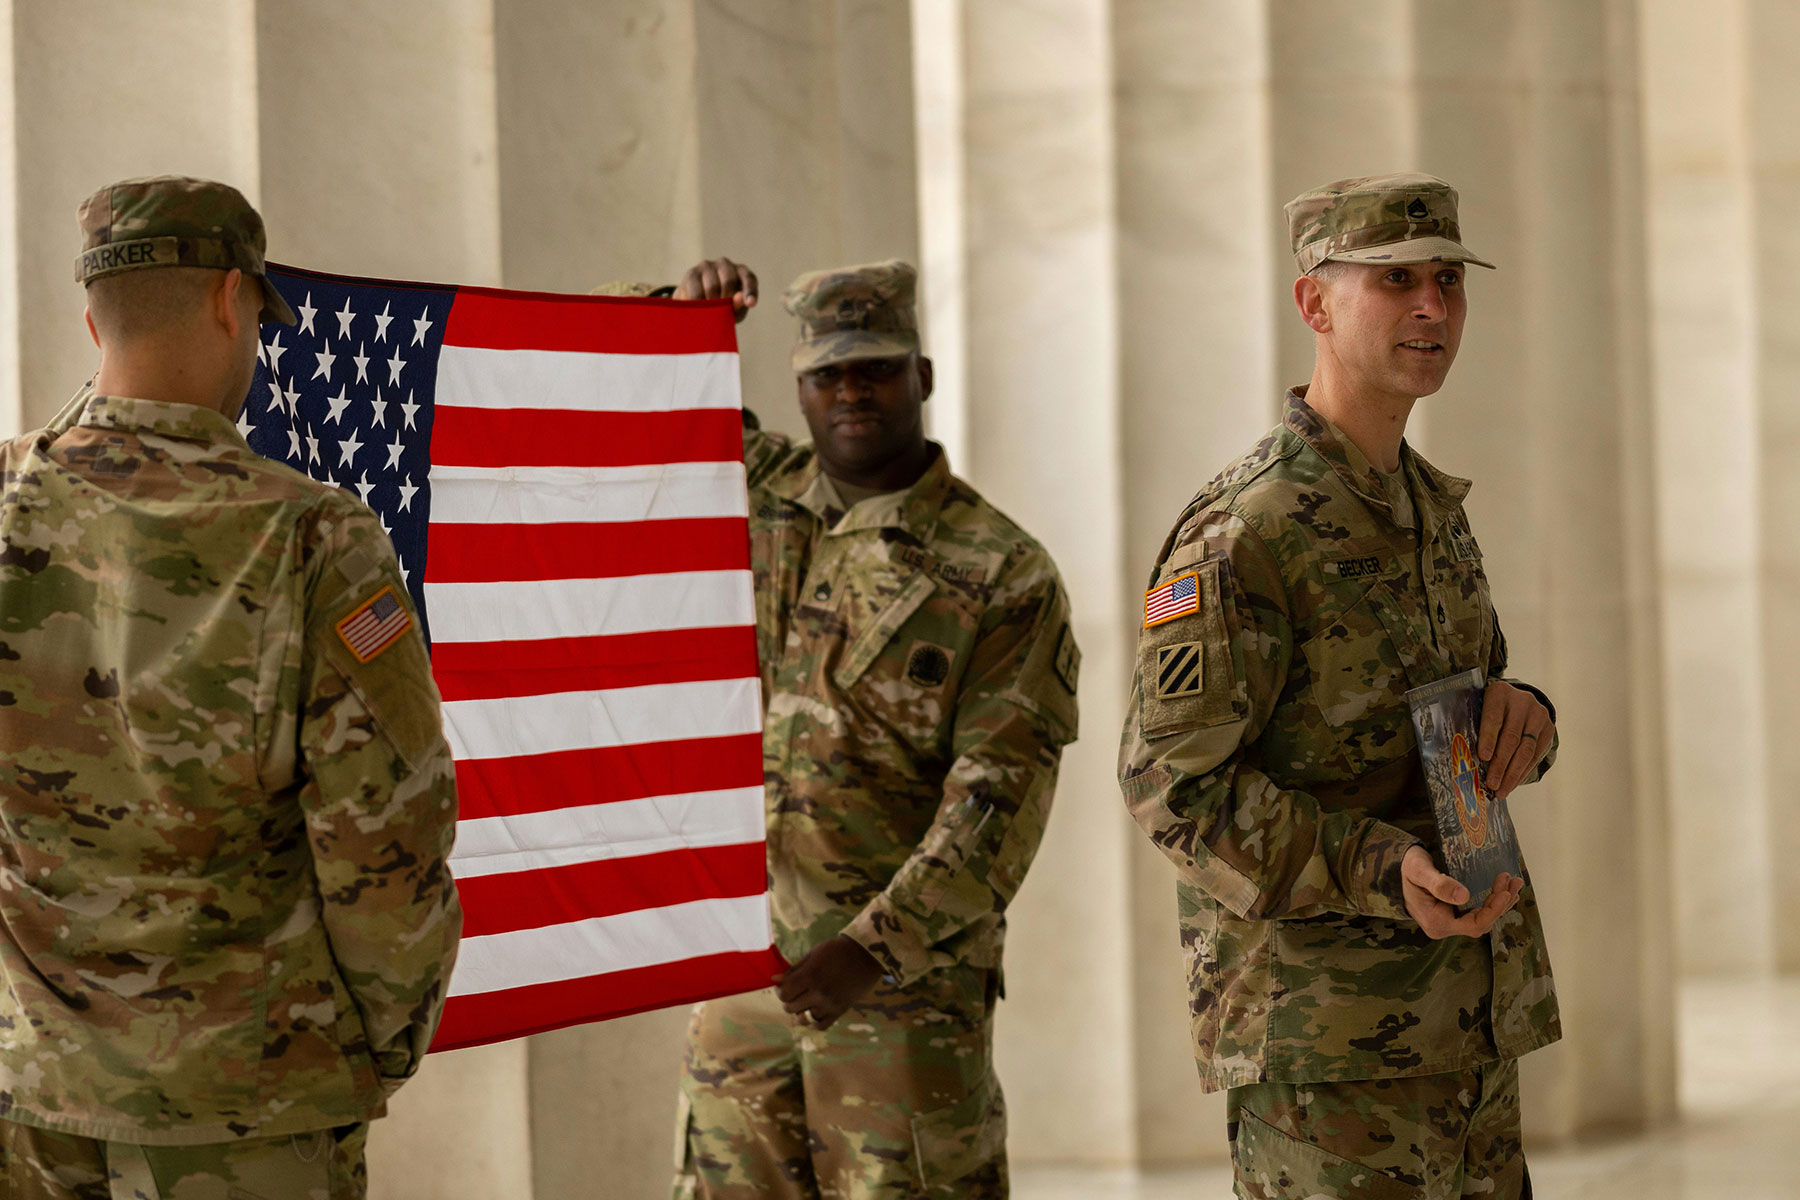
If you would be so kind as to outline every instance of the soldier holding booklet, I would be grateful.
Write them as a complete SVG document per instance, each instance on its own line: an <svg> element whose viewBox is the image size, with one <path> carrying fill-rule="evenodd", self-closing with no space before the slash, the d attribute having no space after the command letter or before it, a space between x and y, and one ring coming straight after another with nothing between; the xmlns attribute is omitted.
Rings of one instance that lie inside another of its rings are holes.
<svg viewBox="0 0 1800 1200"><path fill-rule="evenodd" d="M1517 1058L1560 1037L1558 1010L1534 894L1523 866L1492 861L1511 834L1502 801L1549 766L1555 751L1554 713L1538 691L1503 678L1508 656L1463 500L1471 484L1435 469L1402 440L1415 403L1443 386L1467 313L1466 264L1485 265L1461 244L1455 190L1429 175L1401 175L1339 182L1300 196L1286 208L1298 267L1295 306L1316 337L1312 382L1288 392L1281 425L1205 487L1176 520L1147 585L1134 693L1119 757L1123 795L1132 814L1176 866L1196 1052L1204 1086L1226 1090L1239 1196L1452 1197L1480 1194L1503 1200L1530 1195L1520 1137ZM1427 774L1449 800L1452 838L1442 838ZM1495 868L1479 890L1444 872Z"/></svg>

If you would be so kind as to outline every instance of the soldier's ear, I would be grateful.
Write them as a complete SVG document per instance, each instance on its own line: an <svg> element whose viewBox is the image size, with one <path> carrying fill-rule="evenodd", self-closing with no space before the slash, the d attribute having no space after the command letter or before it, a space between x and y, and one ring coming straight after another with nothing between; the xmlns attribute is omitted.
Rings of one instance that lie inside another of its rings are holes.
<svg viewBox="0 0 1800 1200"><path fill-rule="evenodd" d="M84 318L87 329L96 347L100 347L100 342L90 308L84 309Z"/></svg>
<svg viewBox="0 0 1800 1200"><path fill-rule="evenodd" d="M1305 323L1316 333L1327 333L1331 327L1330 315L1325 302L1325 290L1320 281L1310 274L1303 274L1295 280L1293 294L1296 305Z"/></svg>
<svg viewBox="0 0 1800 1200"><path fill-rule="evenodd" d="M922 355L917 356L916 362L921 391L921 403L927 402L933 393L934 381L934 369L932 360Z"/></svg>
<svg viewBox="0 0 1800 1200"><path fill-rule="evenodd" d="M224 328L229 337L235 340L240 336L244 320L239 308L239 300L246 278L241 270L233 268L225 272L210 294L210 305L213 315Z"/></svg>

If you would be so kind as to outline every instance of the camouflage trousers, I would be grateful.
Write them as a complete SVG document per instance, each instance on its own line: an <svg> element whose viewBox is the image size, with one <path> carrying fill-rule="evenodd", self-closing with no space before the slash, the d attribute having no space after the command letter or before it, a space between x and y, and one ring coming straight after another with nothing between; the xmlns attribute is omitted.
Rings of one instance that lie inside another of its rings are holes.
<svg viewBox="0 0 1800 1200"><path fill-rule="evenodd" d="M0 1120L0 1195L10 1200L362 1200L366 1193L364 1149L369 1126L365 1123L291 1136L185 1146L151 1146L103 1141Z"/></svg>
<svg viewBox="0 0 1800 1200"><path fill-rule="evenodd" d="M774 1197L796 1200L1002 1200L1008 1194L1003 1097L992 1067L992 1028L997 972L971 968L940 970L903 989L883 983L825 1032L796 1025L770 990L705 1003L694 1010L682 1083L674 1195L679 1200L745 1200Z"/></svg>
<svg viewBox="0 0 1800 1200"><path fill-rule="evenodd" d="M1508 1059L1463 1071L1406 1078L1314 1083L1265 1083L1230 1089L1227 1102L1237 1196L1251 1200L1314 1200L1317 1196L1350 1200L1455 1200L1467 1196L1491 1200L1529 1200L1531 1189L1521 1142L1517 1061Z"/></svg>

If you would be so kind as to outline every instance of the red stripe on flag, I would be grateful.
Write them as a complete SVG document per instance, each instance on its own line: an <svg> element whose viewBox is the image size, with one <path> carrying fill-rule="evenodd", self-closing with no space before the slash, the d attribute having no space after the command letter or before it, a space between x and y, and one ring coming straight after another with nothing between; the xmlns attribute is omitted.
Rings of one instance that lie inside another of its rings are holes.
<svg viewBox="0 0 1800 1200"><path fill-rule="evenodd" d="M536 928L707 899L762 896L766 885L765 846L760 839L753 843L686 848L662 853L607 859L525 871L460 878L456 882L465 913L462 937L467 938Z"/></svg>
<svg viewBox="0 0 1800 1200"><path fill-rule="evenodd" d="M438 643L432 649L432 671L444 701L488 699L747 677L757 672L753 626L704 628L606 636L506 642Z"/></svg>
<svg viewBox="0 0 1800 1200"><path fill-rule="evenodd" d="M595 748L495 759L468 759L455 762L460 820L550 811L578 804L596 804L694 792L758 786L763 783L761 734L752 734Z"/></svg>
<svg viewBox="0 0 1800 1200"><path fill-rule="evenodd" d="M470 1047L591 1021L612 1018L764 988L787 964L772 949L712 955L649 967L514 989L451 997L431 1047L432 1052Z"/></svg>
<svg viewBox="0 0 1800 1200"><path fill-rule="evenodd" d="M431 524L427 539L427 581L434 583L516 581L632 576L677 572L746 569L750 566L747 522L742 516L625 522L534 524Z"/></svg>
<svg viewBox="0 0 1800 1200"><path fill-rule="evenodd" d="M524 349L626 354L736 353L735 326L729 301L688 302L657 299L577 296L459 287L444 334L445 345L499 349Z"/></svg>
<svg viewBox="0 0 1800 1200"><path fill-rule="evenodd" d="M537 466L612 467L691 462L737 462L743 455L741 415L737 409L689 409L647 412L510 409L495 409L444 405L435 408L429 451L433 466L486 467L530 467Z"/></svg>

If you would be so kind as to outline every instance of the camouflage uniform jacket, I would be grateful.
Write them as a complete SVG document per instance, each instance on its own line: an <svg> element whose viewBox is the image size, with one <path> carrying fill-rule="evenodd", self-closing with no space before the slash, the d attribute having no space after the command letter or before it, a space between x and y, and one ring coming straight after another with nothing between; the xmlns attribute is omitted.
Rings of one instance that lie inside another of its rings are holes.
<svg viewBox="0 0 1800 1200"><path fill-rule="evenodd" d="M841 931L867 948L902 985L951 963L999 966L1005 916L1044 832L1062 746L1075 739L1077 662L1065 588L1045 550L950 472L941 449L929 471L904 493L870 497L842 513L809 445L746 428L758 641L765 711L764 748L768 851L777 946L790 962Z"/></svg>
<svg viewBox="0 0 1800 1200"><path fill-rule="evenodd" d="M139 1145L203 1143L332 1127L380 1115L385 1096L416 1068L436 1025L462 919L446 863L456 817L453 771L417 626L361 662L337 624L386 587L408 605L391 546L372 513L353 497L255 454L222 414L186 405L87 394L49 429L0 444L0 1034L0 1113L17 1122Z"/></svg>
<svg viewBox="0 0 1800 1200"><path fill-rule="evenodd" d="M1192 1035L1203 1081L1210 1090L1264 1081L1333 1081L1445 1072L1539 1048L1560 1036L1557 1006L1532 886L1484 939L1429 940L1404 911L1398 863L1413 844L1435 845L1435 831L1403 692L1474 666L1500 678L1507 654L1462 502L1470 484L1438 472L1408 447L1402 452L1419 528L1398 525L1379 478L1331 425L1290 392L1283 424L1198 494L1163 545L1150 585L1197 576L1199 610L1144 629L1119 763L1124 795L1132 815L1178 868L1178 899L1190 979Z"/></svg>

